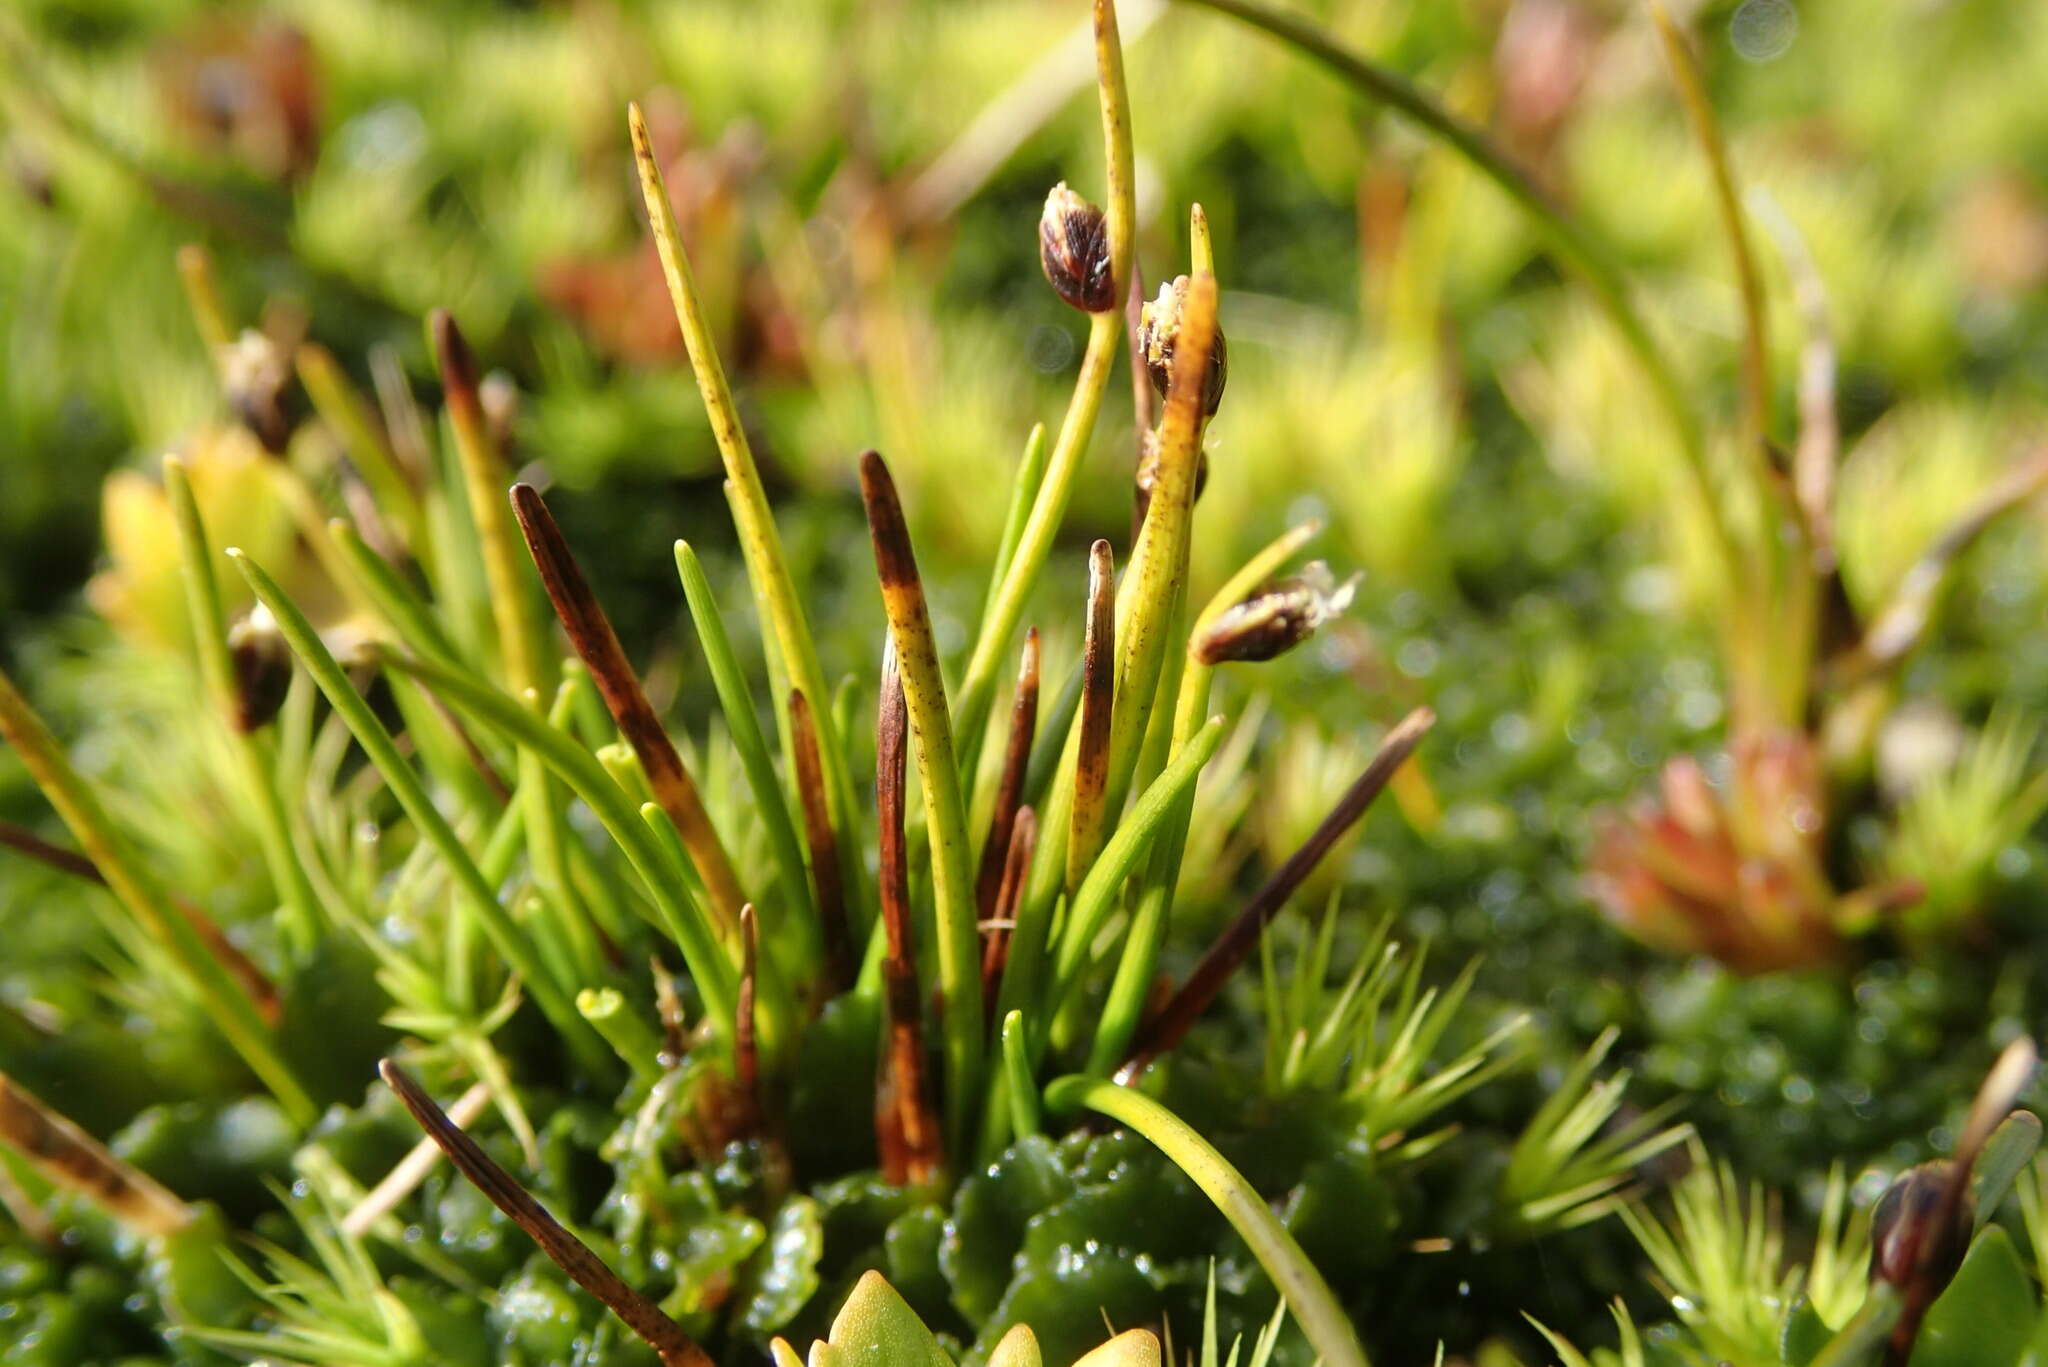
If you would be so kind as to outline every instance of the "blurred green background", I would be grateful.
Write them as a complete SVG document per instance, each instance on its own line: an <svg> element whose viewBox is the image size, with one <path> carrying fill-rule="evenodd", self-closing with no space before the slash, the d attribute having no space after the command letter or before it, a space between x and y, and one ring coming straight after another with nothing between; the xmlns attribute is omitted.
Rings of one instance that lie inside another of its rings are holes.
<svg viewBox="0 0 2048 1367"><path fill-rule="evenodd" d="M0 23L0 644L71 735L116 732L148 702L92 679L83 661L108 633L88 608L147 575L147 531L102 542L102 478L197 440L222 414L172 259L187 240L212 248L235 317L327 346L369 393L378 352L432 392L419 319L445 305L509 386L505 420L555 504L628 641L653 649L677 635L668 543L686 534L717 561L731 540L710 439L637 206L622 109L642 100L796 557L835 672L869 661L879 629L852 487L853 455L871 444L891 456L935 592L942 646L963 646L1015 459L1033 422L1058 422L1085 326L1039 279L1037 211L1055 180L1102 195L1082 6L1068 0L506 4L323 0L247 5L19 0ZM1718 745L1725 704L1685 552L1664 516L1676 460L1666 427L1607 325L1547 259L1527 218L1466 166L1308 64L1222 15L1169 0L1125 0L1145 279L1185 269L1187 205L1201 201L1214 225L1232 367L1194 544L1198 594L1293 519L1326 516L1325 556L1367 574L1349 623L1265 675L1263 796L1207 848L1221 890L1241 863L1284 855L1358 766L1358 728L1427 700L1444 719L1427 755L1436 818L1380 816L1337 874L1413 934L1488 956L1486 983L1581 1037L1621 1020L1654 1089L1717 1094L1710 1130L1757 1176L1792 1181L1814 1154L1917 1154L2026 1004L2038 970L2040 849L2021 832L1991 890L1999 953L1967 944L1941 963L1881 951L1852 975L1750 979L1649 958L1600 922L1579 881L1594 814L1642 789L1671 755ZM2048 344L2048 6L2022 0L1673 5L1697 43L1739 174L1807 243L1839 348L1844 578L1859 607L1881 602L1925 544L2043 429ZM1642 304L1713 427L1732 422L1740 311L1708 184L1642 7L1599 0L1353 0L1305 7L1338 34L1473 118L1622 254ZM2048 680L2039 513L2027 513L1972 555L1943 631L1908 679L1974 728L1999 701L2038 711ZM1075 596L1087 541L1128 536L1135 437L1128 378L1118 374L1066 532ZM1780 412L1790 413L1801 330L1778 255L1764 244ZM9 767L0 806L34 807ZM132 726L105 764L138 763Z"/></svg>

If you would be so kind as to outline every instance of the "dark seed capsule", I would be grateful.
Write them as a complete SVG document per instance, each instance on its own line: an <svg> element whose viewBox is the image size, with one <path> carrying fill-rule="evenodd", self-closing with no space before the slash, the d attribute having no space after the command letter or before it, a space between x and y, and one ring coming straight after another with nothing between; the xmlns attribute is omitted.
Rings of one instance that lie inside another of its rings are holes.
<svg viewBox="0 0 2048 1367"><path fill-rule="evenodd" d="M1348 607L1354 594L1357 577L1336 586L1326 566L1320 560L1305 567L1302 575L1276 580L1224 611L1197 635L1191 650L1200 663L1212 665L1228 661L1258 662L1273 659L1306 641L1322 623Z"/></svg>
<svg viewBox="0 0 2048 1367"><path fill-rule="evenodd" d="M1924 1266L1937 1288L1945 1286L1955 1273L1966 1250L1973 1216L1967 1189L1951 1209L1954 1215L1947 1228L1933 1228L1944 1207L1944 1193L1954 1179L1953 1163L1941 1159L1908 1169L1889 1187L1873 1210L1870 1279L1904 1287Z"/></svg>
<svg viewBox="0 0 2048 1367"><path fill-rule="evenodd" d="M1105 213L1060 182L1049 192L1039 227L1042 266L1049 283L1066 303L1088 313L1106 312L1116 304Z"/></svg>
<svg viewBox="0 0 2048 1367"><path fill-rule="evenodd" d="M249 328L226 350L221 362L223 388L232 410L271 455L282 455L288 445L294 423L285 403L292 370L284 347L263 332Z"/></svg>
<svg viewBox="0 0 2048 1367"><path fill-rule="evenodd" d="M1142 306L1139 330L1139 344L1153 388L1163 397L1167 394L1175 348L1188 293L1189 277L1180 276L1161 286L1158 297ZM1227 380L1227 346L1220 325L1216 330L1203 389L1204 416L1212 416L1217 412Z"/></svg>
<svg viewBox="0 0 2048 1367"><path fill-rule="evenodd" d="M289 648L268 610L260 606L232 626L228 635L236 698L234 724L242 733L254 732L270 722L282 706L291 678L292 666Z"/></svg>

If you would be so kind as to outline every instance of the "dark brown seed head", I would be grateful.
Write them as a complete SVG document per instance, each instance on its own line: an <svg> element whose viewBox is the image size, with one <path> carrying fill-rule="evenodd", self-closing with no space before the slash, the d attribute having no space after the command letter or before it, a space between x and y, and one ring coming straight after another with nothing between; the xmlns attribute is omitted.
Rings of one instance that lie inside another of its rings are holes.
<svg viewBox="0 0 2048 1367"><path fill-rule="evenodd" d="M1903 1287L1912 1281L1922 1266L1929 1270L1936 1285L1945 1287L1959 1265L1974 1221L1966 1189L1952 1209L1953 1215L1944 1221L1945 1195L1955 1176L1953 1162L1937 1160L1912 1167L1892 1183L1873 1210L1870 1279Z"/></svg>
<svg viewBox="0 0 2048 1367"><path fill-rule="evenodd" d="M1273 581L1227 609L1198 631L1190 649L1200 664L1212 665L1227 661L1257 662L1273 659L1306 641L1322 623L1347 608L1354 594L1356 578L1336 586L1326 566L1320 560L1305 567L1302 574Z"/></svg>
<svg viewBox="0 0 2048 1367"><path fill-rule="evenodd" d="M288 447L294 423L286 402L292 371L287 349L261 330L248 329L221 354L223 390L234 413L271 455L281 455Z"/></svg>
<svg viewBox="0 0 2048 1367"><path fill-rule="evenodd" d="M1167 393L1175 348L1189 287L1189 277L1181 276L1161 286L1158 297L1142 306L1138 340L1155 390L1163 397ZM1219 325L1216 330L1207 373L1203 387L1203 411L1205 416L1215 416L1227 379L1227 353L1224 335Z"/></svg>
<svg viewBox="0 0 2048 1367"><path fill-rule="evenodd" d="M244 734L258 730L270 722L281 708L290 682L292 669L290 650L269 611L259 605L229 629L228 641L236 698L234 725Z"/></svg>
<svg viewBox="0 0 2048 1367"><path fill-rule="evenodd" d="M1110 310L1116 304L1106 220L1103 210L1086 201L1062 182L1049 193L1039 227L1042 266L1049 283L1066 303L1085 312L1098 313Z"/></svg>

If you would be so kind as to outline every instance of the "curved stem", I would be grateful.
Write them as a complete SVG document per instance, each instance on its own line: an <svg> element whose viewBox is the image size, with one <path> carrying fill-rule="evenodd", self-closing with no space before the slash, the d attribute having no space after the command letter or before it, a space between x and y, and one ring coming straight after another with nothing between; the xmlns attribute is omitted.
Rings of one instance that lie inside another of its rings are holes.
<svg viewBox="0 0 2048 1367"><path fill-rule="evenodd" d="M1530 176L1494 147L1480 130L1453 115L1415 84L1351 51L1312 21L1258 0L1178 0L1228 14L1270 34L1316 60L1369 99L1389 107L1448 144L1528 213L1547 237L1555 254L1581 278L1641 365L1673 427L1717 547L1729 567L1735 563L1732 538L1710 476L1703 435L1674 369L1630 300L1628 286L1607 245L1574 220Z"/></svg>
<svg viewBox="0 0 2048 1367"><path fill-rule="evenodd" d="M1330 1288L1268 1204L1233 1165L1167 1107L1137 1091L1097 1078L1071 1076L1057 1080L1044 1090L1045 1105L1054 1110L1092 1109L1134 1130L1156 1146L1205 1192L1248 1244L1278 1288L1325 1367L1368 1367L1369 1360L1352 1324Z"/></svg>

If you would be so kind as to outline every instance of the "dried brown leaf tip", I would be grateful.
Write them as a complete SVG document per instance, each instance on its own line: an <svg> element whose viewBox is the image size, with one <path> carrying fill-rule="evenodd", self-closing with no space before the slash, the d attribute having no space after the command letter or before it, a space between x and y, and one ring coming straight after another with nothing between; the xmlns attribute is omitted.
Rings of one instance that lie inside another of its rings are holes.
<svg viewBox="0 0 2048 1367"><path fill-rule="evenodd" d="M453 421L459 426L465 423L480 429L483 423L477 367L474 355L451 313L445 309L437 309L430 316L429 322L444 390L444 402Z"/></svg>
<svg viewBox="0 0 2048 1367"><path fill-rule="evenodd" d="M188 1207L155 1180L114 1155L84 1130L25 1090L5 1074L0 1074L0 1145L14 1150L47 1181L90 1198L110 1215L132 1229L149 1236L169 1236L184 1228L193 1217Z"/></svg>
<svg viewBox="0 0 2048 1367"><path fill-rule="evenodd" d="M1161 286L1158 297L1142 306L1139 339L1146 367L1156 391L1163 396L1167 394L1173 367L1173 359L1187 302L1190 281L1188 276L1180 276ZM1215 331L1202 391L1202 412L1205 417L1215 416L1227 379L1227 351L1224 335L1219 325Z"/></svg>
<svg viewBox="0 0 2048 1367"><path fill-rule="evenodd" d="M1048 195L1039 228L1042 267L1047 279L1061 299L1073 307L1089 313L1103 313L1116 306L1115 288L1111 273L1111 256L1105 213L1061 182Z"/></svg>
<svg viewBox="0 0 2048 1367"><path fill-rule="evenodd" d="M1272 581L1248 597L1224 610L1198 631L1190 647L1197 661L1208 666L1229 661L1259 662L1274 659L1306 641L1325 622L1346 610L1353 599L1359 575L1337 584L1325 563L1318 561L1305 566L1300 574Z"/></svg>
<svg viewBox="0 0 2048 1367"><path fill-rule="evenodd" d="M714 1367L713 1360L653 1301L624 1282L602 1259L558 1221L514 1178L484 1152L396 1062L386 1059L379 1064L380 1074L426 1134L440 1147L454 1167L536 1242L543 1252L575 1282L602 1302L656 1351L664 1367Z"/></svg>
<svg viewBox="0 0 2048 1367"><path fill-rule="evenodd" d="M657 716L610 623L540 493L523 483L512 486L511 498L517 519L550 601L576 653L588 669L607 708L641 764L657 802L674 823L706 888L714 913L728 932L737 926L738 909L746 899L729 858L683 760Z"/></svg>

